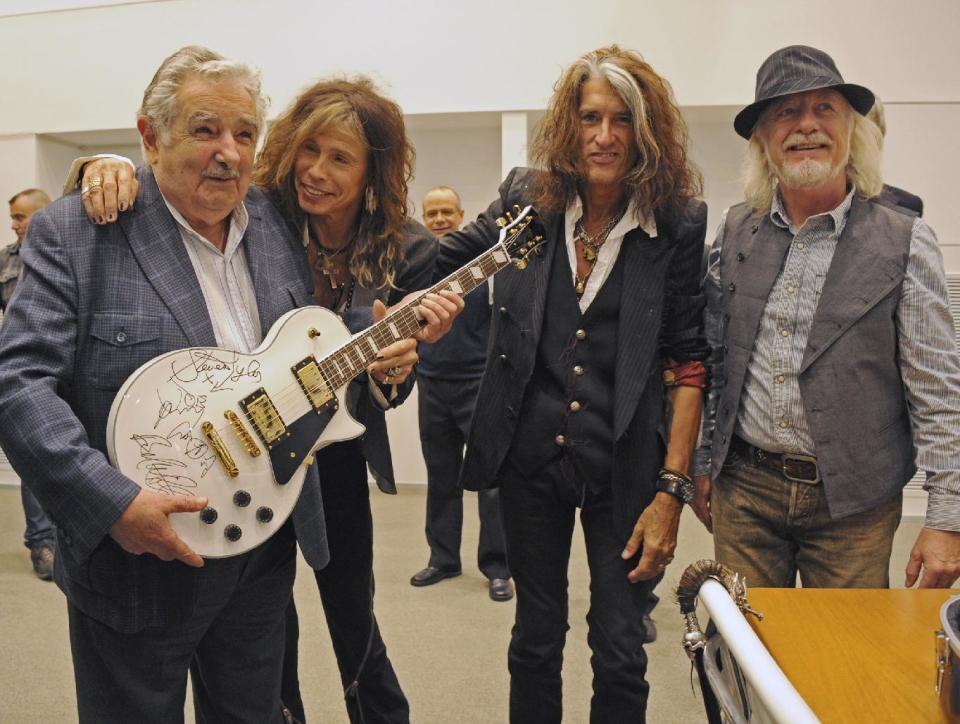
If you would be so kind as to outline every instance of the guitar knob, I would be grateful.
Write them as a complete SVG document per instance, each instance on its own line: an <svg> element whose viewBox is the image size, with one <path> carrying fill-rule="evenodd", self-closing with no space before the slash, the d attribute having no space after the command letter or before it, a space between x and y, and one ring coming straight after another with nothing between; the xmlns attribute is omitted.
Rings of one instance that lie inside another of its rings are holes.
<svg viewBox="0 0 960 724"><path fill-rule="evenodd" d="M200 517L201 521L207 524L212 524L217 520L218 516L218 512L214 508L210 507L205 507L200 513Z"/></svg>
<svg viewBox="0 0 960 724"><path fill-rule="evenodd" d="M225 536L229 541L234 542L238 541L242 535L242 531L240 527L234 524L230 524L225 528L224 533Z"/></svg>
<svg viewBox="0 0 960 724"><path fill-rule="evenodd" d="M266 523L270 522L274 518L274 514L271 508L267 507L259 507L256 512L256 518L258 522L262 523Z"/></svg>
<svg viewBox="0 0 960 724"><path fill-rule="evenodd" d="M245 507L249 505L251 501L251 496L249 492L243 490L239 490L233 495L233 500L236 505L240 507Z"/></svg>

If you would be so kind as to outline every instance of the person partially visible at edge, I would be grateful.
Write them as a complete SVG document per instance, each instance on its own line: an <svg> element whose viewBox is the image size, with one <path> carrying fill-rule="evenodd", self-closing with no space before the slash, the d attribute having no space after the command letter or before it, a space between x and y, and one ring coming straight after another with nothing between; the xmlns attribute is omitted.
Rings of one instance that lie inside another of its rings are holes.
<svg viewBox="0 0 960 724"><path fill-rule="evenodd" d="M758 70L755 101L737 115L733 128L746 140L745 202L726 210L714 245L705 282L711 382L701 447L697 452L695 512L713 534L717 559L759 586L793 587L799 574L803 587L887 587L892 541L901 518L903 489L918 467L926 472L927 515L906 564L905 586L949 587L960 573L960 373L941 255L932 228L914 213L871 201L882 191L880 130L863 116L875 102L871 90L845 81L827 53L807 46L789 46L773 53Z"/></svg>
<svg viewBox="0 0 960 724"><path fill-rule="evenodd" d="M515 206L535 205L546 239L525 270L510 267L496 278L487 364L473 417L461 482L469 489L499 488L509 565L516 587L516 616L509 649L510 719L514 724L562 721L561 672L568 611L567 570L575 515L580 512L590 573L589 641L593 671L592 722L644 721L648 691L643 616L654 581L673 559L683 502L693 496L688 474L699 429L707 347L703 336L700 274L706 219L700 177L688 159L686 129L667 82L636 54L611 45L579 57L563 72L532 145L533 158L544 170L514 169L502 183L499 196L474 223L441 238L437 274L445 274L498 240L497 218Z"/></svg>
<svg viewBox="0 0 960 724"><path fill-rule="evenodd" d="M463 489L458 480L471 418L485 364L490 322L490 285L486 281L465 296L465 309L448 335L435 344L420 346L418 374L418 415L421 446L427 472L426 536L430 552L428 565L411 577L411 586L424 587L461 574L460 552L463 517ZM498 491L494 488L479 491L477 497L480 526L477 556L478 567L488 580L487 593L493 601L507 601L513 597L500 516ZM437 238L462 228L464 213L459 194L450 186L436 186L425 195L421 206L424 223Z"/></svg>
<svg viewBox="0 0 960 724"><path fill-rule="evenodd" d="M17 193L9 200L11 227L17 237L14 243L0 249L0 312L5 311L10 302L22 272L21 250L31 218L35 213L50 203L50 197L41 189L31 188ZM24 535L24 544L29 550L34 574L42 580L52 580L55 551L55 531L48 517L30 490L28 481L21 480L20 490L26 523Z"/></svg>
<svg viewBox="0 0 960 724"><path fill-rule="evenodd" d="M273 124L252 173L254 185L263 190L305 252L304 267L312 275L313 302L338 312L353 332L359 332L383 314L383 304L397 304L409 292L430 286L437 240L407 213L407 184L412 175L414 151L406 136L401 108L378 92L369 79L324 79L303 90ZM408 722L410 709L389 658L373 610L373 533L367 474L368 464L381 491L396 494L384 411L405 401L414 383L415 345L409 340L403 357L374 367L367 382L359 378L348 390L348 406L352 415L367 428L363 438L333 444L316 453L331 562L315 574L352 722ZM85 165L83 185L99 180L87 204L91 217L107 221L136 197L123 161L101 159ZM298 617L292 599L287 612L283 699L291 720L306 721L298 679ZM430 295L422 302L443 315L445 332L464 302L446 291L442 296ZM424 341L436 341L440 334L420 335Z"/></svg>
<svg viewBox="0 0 960 724"><path fill-rule="evenodd" d="M915 213L919 216L923 216L923 200L918 196L901 188L884 183L880 193L875 197L877 201ZM874 104L866 114L866 118L876 124L880 131L882 137L885 141L887 129L884 106L880 98L875 96Z"/></svg>

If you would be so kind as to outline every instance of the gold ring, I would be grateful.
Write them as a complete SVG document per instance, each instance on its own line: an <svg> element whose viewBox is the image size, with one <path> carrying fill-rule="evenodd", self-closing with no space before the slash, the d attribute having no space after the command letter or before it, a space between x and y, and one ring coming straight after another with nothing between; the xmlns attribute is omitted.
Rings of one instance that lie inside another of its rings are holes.
<svg viewBox="0 0 960 724"><path fill-rule="evenodd" d="M86 196L94 190L102 186L102 181L101 177L94 177L90 179L88 184L83 186L81 190L81 195Z"/></svg>

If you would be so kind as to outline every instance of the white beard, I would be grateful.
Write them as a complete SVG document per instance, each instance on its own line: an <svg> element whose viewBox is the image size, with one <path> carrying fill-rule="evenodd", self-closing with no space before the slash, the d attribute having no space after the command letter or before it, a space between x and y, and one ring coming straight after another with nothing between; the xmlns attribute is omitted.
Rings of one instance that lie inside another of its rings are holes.
<svg viewBox="0 0 960 724"><path fill-rule="evenodd" d="M846 164L839 164L835 167L828 161L812 159L805 159L796 163L786 163L776 169L776 174L780 183L787 188L794 189L805 189L817 187L831 180L844 170Z"/></svg>

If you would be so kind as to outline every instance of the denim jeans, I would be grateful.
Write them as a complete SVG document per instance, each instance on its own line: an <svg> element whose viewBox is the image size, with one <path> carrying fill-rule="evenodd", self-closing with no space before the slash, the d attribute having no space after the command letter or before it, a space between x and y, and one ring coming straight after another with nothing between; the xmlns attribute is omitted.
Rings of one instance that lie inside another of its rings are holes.
<svg viewBox="0 0 960 724"><path fill-rule="evenodd" d="M42 544L48 544L52 549L55 545L55 529L35 497L27 487L25 483L21 480L21 494L26 523L24 535L24 544L31 550Z"/></svg>
<svg viewBox="0 0 960 724"><path fill-rule="evenodd" d="M770 587L795 587L798 572L803 587L826 588L889 588L889 566L893 537L901 519L902 493L872 509L840 519L831 519L822 483L810 484L788 480L782 474L756 464L732 452L714 485L711 502L716 560L745 576L749 586Z"/></svg>

